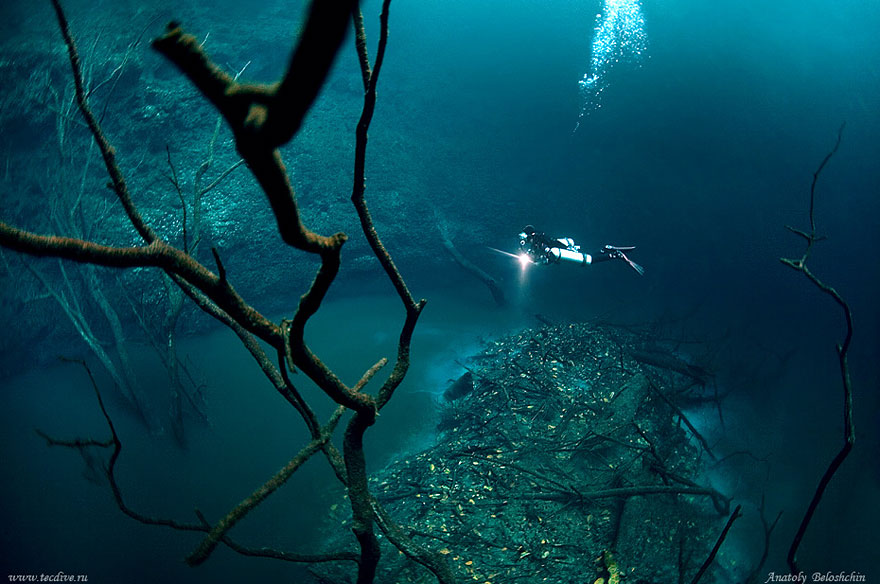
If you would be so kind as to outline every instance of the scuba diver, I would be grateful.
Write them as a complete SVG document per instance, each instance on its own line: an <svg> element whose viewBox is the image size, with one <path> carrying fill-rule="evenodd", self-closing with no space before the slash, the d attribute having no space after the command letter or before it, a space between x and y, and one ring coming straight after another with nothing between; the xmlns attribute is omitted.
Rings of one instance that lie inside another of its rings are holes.
<svg viewBox="0 0 880 584"><path fill-rule="evenodd" d="M529 263L541 265L564 262L575 263L584 266L595 263L618 259L622 259L641 275L644 273L644 268L628 258L625 252L635 249L635 246L618 246L606 245L595 254L583 253L571 238L561 238L553 239L538 231L531 225L527 225L519 235L520 252L519 257L523 267Z"/></svg>

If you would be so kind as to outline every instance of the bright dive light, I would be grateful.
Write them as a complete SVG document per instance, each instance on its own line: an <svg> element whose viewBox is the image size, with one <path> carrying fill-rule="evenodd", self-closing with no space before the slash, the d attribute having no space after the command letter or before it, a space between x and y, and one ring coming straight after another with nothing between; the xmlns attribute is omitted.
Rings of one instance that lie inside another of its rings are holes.
<svg viewBox="0 0 880 584"><path fill-rule="evenodd" d="M529 256L525 253L520 253L517 257L520 264L522 270L526 269L528 265L532 264L533 262Z"/></svg>

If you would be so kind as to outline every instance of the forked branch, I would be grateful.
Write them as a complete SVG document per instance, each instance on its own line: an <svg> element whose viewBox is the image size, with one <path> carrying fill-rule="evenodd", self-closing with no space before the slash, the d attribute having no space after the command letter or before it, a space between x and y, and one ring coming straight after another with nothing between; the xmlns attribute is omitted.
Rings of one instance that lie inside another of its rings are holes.
<svg viewBox="0 0 880 584"><path fill-rule="evenodd" d="M378 412L389 400L409 369L411 337L425 302L415 300L377 232L365 201L365 157L368 131L376 104L376 88L387 45L389 0L383 1L380 36L374 64L369 63L363 24L356 0L314 0L285 76L272 85L243 84L212 62L198 41L173 22L152 46L175 64L218 110L233 131L236 147L268 198L281 236L287 244L320 257L321 266L292 318L276 326L251 306L231 286L215 249L216 274L194 259L192 255L163 241L146 223L135 206L112 148L91 110L83 86L78 53L59 0L52 0L68 50L80 109L100 149L116 195L146 245L129 248L105 246L84 239L39 235L0 222L0 245L25 253L113 267L156 267L165 271L197 305L235 331L279 392L301 412L312 435L312 441L280 471L213 526L199 513L199 523L191 524L140 515L125 504L113 473L122 447L96 388L99 403L111 430L113 450L107 472L116 503L125 514L140 522L209 534L187 560L192 564L202 563L221 542L244 554L293 559L293 555L251 551L230 541L227 533L240 519L286 481L307 457L323 449L340 479L349 488L355 534L360 544L358 583L367 584L374 579L379 556L378 541L372 530L378 514L368 488L363 446L364 433L375 421ZM355 22L357 48L365 89L363 110L356 128L355 170L352 197L365 236L405 307L395 365L374 398L362 389L387 361L383 359L368 370L353 387L346 386L309 348L304 339L305 324L319 308L340 267L340 251L347 238L342 232L323 237L303 225L294 191L278 150L296 133L325 80L351 17ZM340 408L329 424L321 427L286 375L295 368L302 371L336 402L356 412L345 433L344 468L338 454L329 444L329 435L342 413ZM455 581L451 569L441 557L406 543L406 537L388 536L412 557L429 567L443 584ZM268 343L277 353L279 362L276 370L252 335ZM384 513L379 519L380 526L390 534L403 533ZM334 559L353 559L352 554L340 554ZM334 558L311 556L315 562Z"/></svg>
<svg viewBox="0 0 880 584"><path fill-rule="evenodd" d="M345 560L356 561L356 555L346 552L335 554L299 554L267 548L254 549L242 545L229 538L227 534L229 529L262 501L285 483L295 470L327 442L341 415L343 408L338 408L321 431L318 438L311 441L275 475L231 511L213 528L198 510L194 511L201 522L187 523L168 518L163 518L145 515L131 508L125 501L116 477L116 465L122 452L122 443L111 417L104 404L100 390L88 365L82 360L64 359L81 365L86 372L100 409L111 433L111 438L103 441L88 439L62 440L54 438L37 429L37 434L46 440L49 446L59 446L79 449L97 447L113 449L105 473L117 506L127 516L143 524L167 527L181 531L200 531L208 534L197 550L186 559L193 565L204 561L217 544L221 542L242 555L268 557L288 561L306 563Z"/></svg>
<svg viewBox="0 0 880 584"><path fill-rule="evenodd" d="M850 306L834 288L826 284L809 270L807 263L813 244L820 240L816 233L814 214L815 188L821 172L839 148L844 125L841 125L834 147L824 158L814 173L811 188L809 218L810 216L810 233L788 227L790 230L806 239L808 245L800 259L792 259L780 258L781 262L802 273L818 288L824 293L830 296L843 312L846 326L846 333L843 342L837 345L838 360L843 392L843 444L827 468L820 480L788 551L787 560L791 574L799 573L797 553L802 540L826 489L834 476L852 449L855 441L855 430L853 418L852 387L847 358L853 332L853 318Z"/></svg>

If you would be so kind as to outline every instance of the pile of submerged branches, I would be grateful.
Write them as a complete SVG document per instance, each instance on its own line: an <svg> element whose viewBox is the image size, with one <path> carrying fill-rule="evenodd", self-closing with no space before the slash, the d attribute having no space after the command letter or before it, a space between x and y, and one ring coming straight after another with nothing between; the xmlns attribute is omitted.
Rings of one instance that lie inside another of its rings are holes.
<svg viewBox="0 0 880 584"><path fill-rule="evenodd" d="M689 581L705 557L729 508L729 498L699 482L701 459L706 450L676 402L682 403L707 389L694 381L694 369L672 353L663 354L654 346L648 358L645 347L649 340L631 331L597 325L580 324L528 330L494 342L469 361L466 373L446 390L435 446L392 464L373 479L372 493L417 542L449 556L458 570L460 581L487 584L515 582L593 583L618 581L624 574L628 583ZM380 582L425 583L434 581L428 572L388 546ZM313 571L321 582L348 582L325 564Z"/></svg>

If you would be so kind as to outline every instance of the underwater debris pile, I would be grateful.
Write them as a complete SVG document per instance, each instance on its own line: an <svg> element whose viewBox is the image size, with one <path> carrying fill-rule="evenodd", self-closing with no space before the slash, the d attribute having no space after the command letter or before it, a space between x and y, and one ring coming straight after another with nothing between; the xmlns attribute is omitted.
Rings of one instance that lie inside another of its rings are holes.
<svg viewBox="0 0 880 584"><path fill-rule="evenodd" d="M728 510L729 498L698 483L702 451L680 418L673 389L688 381L681 372L646 364L637 358L645 339L624 330L585 323L528 330L488 344L484 351L470 359L469 371L446 391L435 446L392 464L372 479L371 489L377 499L416 542L447 556L456 568L461 582L488 584L515 582L543 582L585 584L618 582L623 575L628 583L673 582L692 576L706 557ZM437 581L425 570L386 544L377 582L426 583ZM346 567L322 565L312 570L320 582L350 582Z"/></svg>

